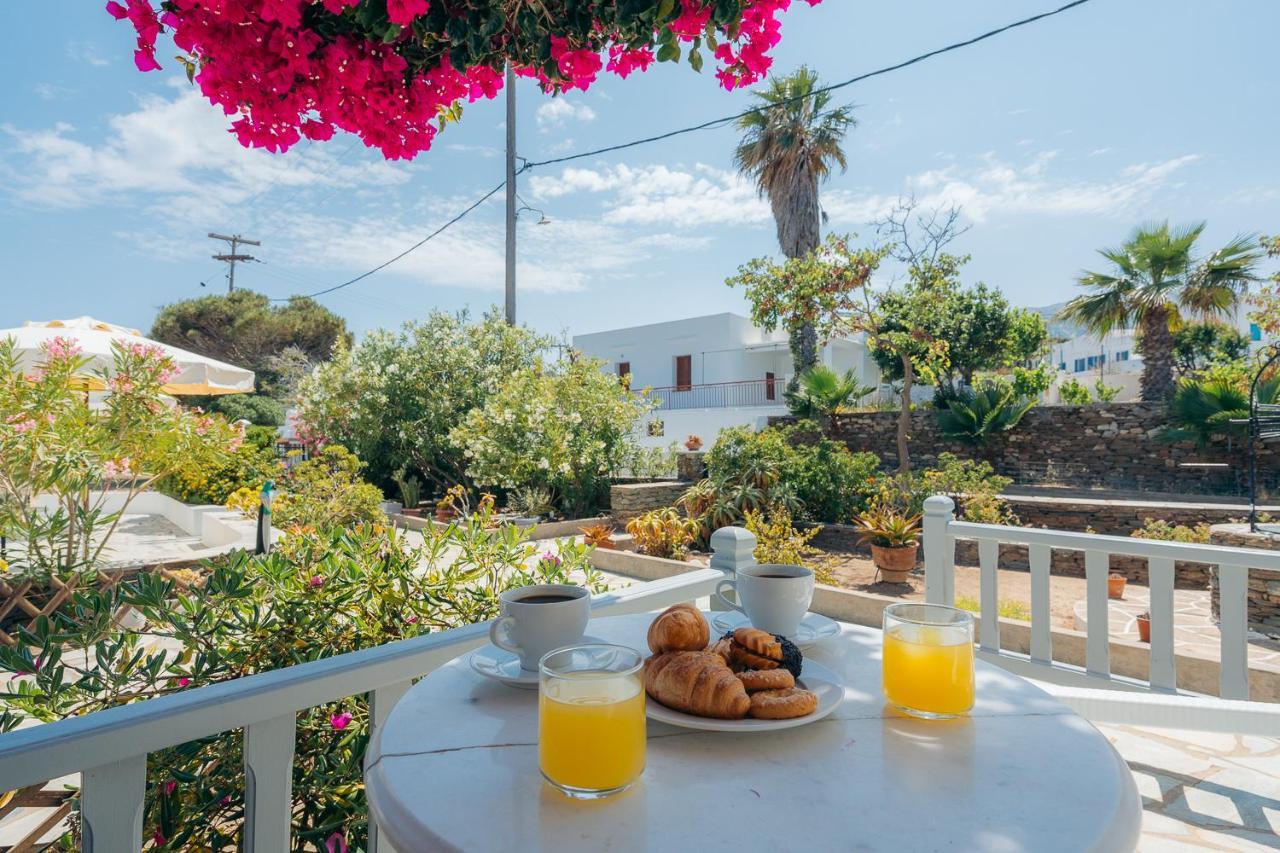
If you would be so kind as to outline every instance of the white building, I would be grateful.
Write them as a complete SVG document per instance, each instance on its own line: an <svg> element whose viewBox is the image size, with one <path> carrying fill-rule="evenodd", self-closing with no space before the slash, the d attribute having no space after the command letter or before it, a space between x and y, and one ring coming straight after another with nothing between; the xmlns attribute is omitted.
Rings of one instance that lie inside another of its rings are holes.
<svg viewBox="0 0 1280 853"><path fill-rule="evenodd" d="M739 425L762 427L770 416L786 414L783 392L794 371L786 333L764 333L745 317L730 312L573 336L573 346L584 354L603 360L608 371L631 376L632 390L651 388L660 405L637 428L641 444L661 447L697 434L709 447L722 428ZM821 349L819 361L842 373L851 368L864 384L877 384L879 373L861 338L836 339Z"/></svg>
<svg viewBox="0 0 1280 853"><path fill-rule="evenodd" d="M1074 379L1087 386L1093 394L1095 382L1102 381L1105 385L1121 387L1121 391L1116 400L1122 402L1136 400L1140 398L1140 377L1143 367L1143 361L1137 346L1137 334L1135 329L1114 330L1104 336L1085 334L1053 345L1050 350L1050 363L1058 372L1054 385L1045 393L1045 402L1052 404L1061 402L1058 387L1061 383ZM1248 319L1249 307L1242 307L1223 321L1247 337L1254 351L1266 344L1259 326Z"/></svg>

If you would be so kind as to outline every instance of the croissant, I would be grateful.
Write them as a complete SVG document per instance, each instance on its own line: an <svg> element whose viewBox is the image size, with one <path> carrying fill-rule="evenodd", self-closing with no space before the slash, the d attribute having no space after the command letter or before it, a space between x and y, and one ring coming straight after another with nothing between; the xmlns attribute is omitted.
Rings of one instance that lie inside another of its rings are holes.
<svg viewBox="0 0 1280 853"><path fill-rule="evenodd" d="M650 650L655 654L673 651L697 651L706 649L710 638L710 628L705 618L699 610L689 604L678 604L670 607L657 616L649 626L647 639Z"/></svg>
<svg viewBox="0 0 1280 853"><path fill-rule="evenodd" d="M677 651L654 655L645 662L645 690L654 700L667 707L697 716L726 719L739 719L745 717L751 706L751 701L742 683L728 667L720 656L706 651Z"/></svg>

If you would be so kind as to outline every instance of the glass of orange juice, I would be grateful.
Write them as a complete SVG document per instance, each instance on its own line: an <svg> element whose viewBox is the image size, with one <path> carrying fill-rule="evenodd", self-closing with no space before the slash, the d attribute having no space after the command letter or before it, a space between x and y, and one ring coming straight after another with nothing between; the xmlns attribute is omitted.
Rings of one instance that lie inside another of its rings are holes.
<svg viewBox="0 0 1280 853"><path fill-rule="evenodd" d="M619 793L635 782L644 771L646 746L645 698L641 655L631 648L607 644L585 644L551 651L540 660L539 705L539 757L542 776L566 795L581 799L596 799Z"/></svg>
<svg viewBox="0 0 1280 853"><path fill-rule="evenodd" d="M890 703L910 715L932 719L946 719L967 713L974 705L974 622L970 612L937 604L897 603L885 608L883 618L883 690Z"/></svg>

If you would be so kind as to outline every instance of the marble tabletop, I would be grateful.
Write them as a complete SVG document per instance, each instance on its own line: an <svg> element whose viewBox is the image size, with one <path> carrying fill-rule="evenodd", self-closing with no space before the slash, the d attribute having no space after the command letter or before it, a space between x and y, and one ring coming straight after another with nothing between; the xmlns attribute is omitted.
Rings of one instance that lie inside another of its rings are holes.
<svg viewBox="0 0 1280 853"><path fill-rule="evenodd" d="M911 719L886 706L880 685L880 631L842 623L842 633L807 652L843 678L846 698L832 715L810 725L775 733L734 734L688 730L648 721L647 771L630 791L603 801L571 801L541 779L537 756L537 693L487 681L470 670L464 655L419 681L395 707L366 754L366 785L372 816L398 853L421 851L773 851L882 850L905 851L1130 851L1138 841L1142 811L1132 775L1112 746L1091 724L1024 679L977 661L977 704L968 718L940 722ZM643 650L650 614L592 620L589 634Z"/></svg>

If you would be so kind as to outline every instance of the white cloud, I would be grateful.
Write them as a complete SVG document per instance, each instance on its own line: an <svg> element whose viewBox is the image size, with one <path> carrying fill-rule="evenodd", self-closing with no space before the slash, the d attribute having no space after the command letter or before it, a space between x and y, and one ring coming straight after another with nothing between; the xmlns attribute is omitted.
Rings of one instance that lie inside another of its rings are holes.
<svg viewBox="0 0 1280 853"><path fill-rule="evenodd" d="M767 204L758 198L754 187L737 173L698 163L691 169L661 165L635 167L623 165L598 169L568 167L555 176L535 175L530 180L531 194L543 199L552 199L578 193L606 194L602 222L618 225L659 225L684 228L702 225L741 225L767 222L771 215Z"/></svg>
<svg viewBox="0 0 1280 853"><path fill-rule="evenodd" d="M36 131L0 124L0 138L9 137L9 156L5 157L6 182L21 201L38 207L77 208L104 202L121 203L121 194L135 194L143 201L177 211L190 210L214 217L227 208L278 188L325 187L358 184L388 185L407 180L407 172L382 161L351 164L340 163L332 145L302 145L285 155L243 148L227 130L227 119L184 82L173 98L143 97L134 111L109 117L105 134L98 141L85 141L74 126L62 123Z"/></svg>
<svg viewBox="0 0 1280 853"><path fill-rule="evenodd" d="M988 153L977 166L968 169L952 164L940 169L928 170L908 178L902 190L915 194L920 204L926 208L956 204L962 207L967 218L979 223L1005 215L1085 215L1126 216L1173 180L1176 173L1200 159L1199 155L1186 155L1159 162L1130 165L1109 178L1090 180L1066 180L1050 176L1051 162L1058 152L1043 152L1022 163L1008 163ZM823 193L823 206L834 220L847 225L864 223L883 215L894 203L898 195L836 190Z"/></svg>
<svg viewBox="0 0 1280 853"><path fill-rule="evenodd" d="M548 132L551 128L562 126L570 121L589 122L596 118L596 114L590 106L570 100L562 95L543 101L536 110L536 121L538 125L544 132Z"/></svg>

